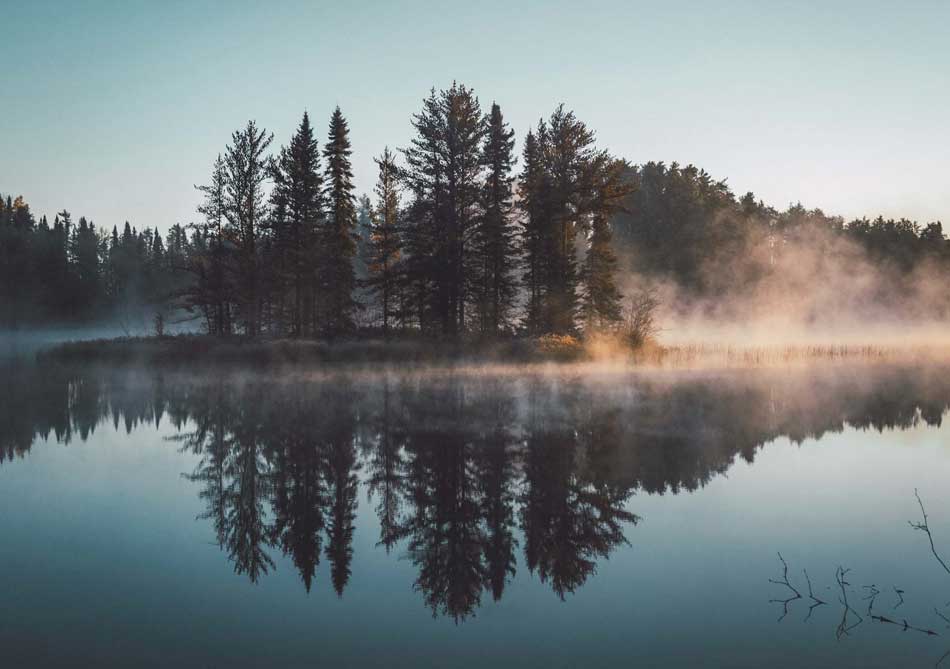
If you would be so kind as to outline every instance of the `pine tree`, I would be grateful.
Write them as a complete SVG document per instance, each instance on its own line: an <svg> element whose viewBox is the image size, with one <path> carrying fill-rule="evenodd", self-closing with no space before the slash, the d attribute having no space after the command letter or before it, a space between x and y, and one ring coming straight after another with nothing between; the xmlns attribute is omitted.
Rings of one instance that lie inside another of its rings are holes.
<svg viewBox="0 0 950 669"><path fill-rule="evenodd" d="M232 133L232 143L227 147L224 160L225 168L224 211L229 224L228 234L234 241L236 248L237 300L243 323L245 334L252 336L259 335L261 328L262 286L258 241L266 215L263 187L271 172L265 153L274 136L259 128L254 121L249 121L245 127Z"/></svg>
<svg viewBox="0 0 950 669"><path fill-rule="evenodd" d="M483 153L486 176L481 195L481 214L475 232L473 255L475 259L476 307L480 329L484 333L493 335L509 326L509 315L514 303L516 288L514 270L518 259L515 228L512 216L512 179L514 134L505 123L499 106L493 103L489 118Z"/></svg>
<svg viewBox="0 0 950 669"><path fill-rule="evenodd" d="M544 279L543 275L544 261L543 248L545 187L545 177L539 143L534 131L529 131L526 136L523 152L523 170L519 179L520 207L523 213L522 254L524 268L523 279L527 294L527 301L524 326L529 333L536 335L541 333L543 328L542 317Z"/></svg>
<svg viewBox="0 0 950 669"><path fill-rule="evenodd" d="M584 284L582 311L587 329L602 329L618 323L622 319L621 308L622 296L615 283L615 276L617 268L617 260L612 248L612 238L609 223L604 215L596 215L592 221L590 238L585 260L583 276Z"/></svg>
<svg viewBox="0 0 950 669"><path fill-rule="evenodd" d="M620 181L619 164L605 152L594 149L594 134L561 104L546 122L539 122L536 134L526 142L524 171L521 181L523 193L522 207L526 213L525 238L527 277L530 289L527 319L529 330L536 332L570 333L576 330L579 282L577 237L579 232L588 230L592 220L598 216L607 217L617 209L626 191Z"/></svg>
<svg viewBox="0 0 950 669"><path fill-rule="evenodd" d="M197 211L204 216L205 222L201 231L204 240L203 253L196 254L191 265L195 278L193 288L186 297L186 305L190 308L198 308L204 312L210 333L220 335L230 334L232 330L231 315L232 278L229 265L234 245L231 240L226 239L227 207L226 193L228 176L225 161L219 153L213 165L210 182L207 186L195 186L206 197Z"/></svg>
<svg viewBox="0 0 950 669"><path fill-rule="evenodd" d="M273 169L274 183L271 200L274 213L274 235L276 267L272 268L276 278L281 308L286 297L290 333L299 337L315 331L315 304L317 285L317 270L322 264L318 234L324 224L325 207L319 150L308 115L305 111L301 122L288 147L282 147Z"/></svg>
<svg viewBox="0 0 950 669"><path fill-rule="evenodd" d="M477 218L481 187L480 179L483 168L481 153L486 124L473 91L455 82L452 87L437 94L433 91L424 102L422 112L413 116L413 125L417 135L403 152L407 165L404 175L406 185L412 196L408 214L407 249L411 265L407 276L418 292L419 324L425 329L429 314L434 317L443 334L454 337L466 326L465 308L473 282L473 257L469 246Z"/></svg>
<svg viewBox="0 0 950 669"><path fill-rule="evenodd" d="M323 153L326 162L326 186L327 216L322 237L325 254L322 270L321 286L325 299L324 328L331 337L354 328L354 312L358 306L353 295L356 281L353 262L356 252L356 212L352 169L350 159L351 153L348 125L338 106L331 117L328 140Z"/></svg>
<svg viewBox="0 0 950 669"><path fill-rule="evenodd" d="M375 190L377 197L377 205L372 217L367 257L367 266L369 274L367 284L380 301L382 310L383 335L388 339L391 319L398 285L398 266L402 247L399 217L399 199L397 182L398 174L393 155L387 147L380 158L374 159L379 169L378 181Z"/></svg>

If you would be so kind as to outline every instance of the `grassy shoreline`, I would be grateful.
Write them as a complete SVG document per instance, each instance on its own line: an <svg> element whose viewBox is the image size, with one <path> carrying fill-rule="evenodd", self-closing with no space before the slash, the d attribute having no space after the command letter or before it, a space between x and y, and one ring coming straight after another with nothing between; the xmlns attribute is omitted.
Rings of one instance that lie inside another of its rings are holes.
<svg viewBox="0 0 950 669"><path fill-rule="evenodd" d="M633 351L613 339L595 338L583 341L568 337L513 338L500 341L404 339L387 342L380 339L354 339L331 342L317 340L221 338L204 335L177 335L88 340L58 344L37 352L37 359L44 362L130 364L150 366L239 365L255 367L374 365L448 365L453 366L499 364L511 365L601 363L623 366L684 368L693 367L759 367L842 361L869 363L950 358L950 351L941 347L909 346L902 347L858 344L753 346L704 344L665 346L653 343Z"/></svg>
<svg viewBox="0 0 950 669"><path fill-rule="evenodd" d="M394 363L407 364L457 363L498 363L577 362L587 358L586 349L575 340L556 342L522 339L494 341L459 341L414 339L387 341L379 339L357 339L336 341L283 339L252 339L238 336L222 338L200 335L177 335L88 340L58 344L36 353L40 361L108 363L139 363L149 365L188 364L242 364L254 366L314 365Z"/></svg>

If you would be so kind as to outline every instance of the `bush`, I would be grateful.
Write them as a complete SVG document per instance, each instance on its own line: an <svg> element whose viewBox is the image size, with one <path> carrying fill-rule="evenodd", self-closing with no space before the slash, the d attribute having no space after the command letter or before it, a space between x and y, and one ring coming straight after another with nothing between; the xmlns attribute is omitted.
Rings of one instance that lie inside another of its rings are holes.
<svg viewBox="0 0 950 669"><path fill-rule="evenodd" d="M647 343L654 340L659 330L655 315L660 303L653 290L642 290L632 296L630 306L624 310L624 321L622 327L622 333L628 344L634 350L641 348Z"/></svg>

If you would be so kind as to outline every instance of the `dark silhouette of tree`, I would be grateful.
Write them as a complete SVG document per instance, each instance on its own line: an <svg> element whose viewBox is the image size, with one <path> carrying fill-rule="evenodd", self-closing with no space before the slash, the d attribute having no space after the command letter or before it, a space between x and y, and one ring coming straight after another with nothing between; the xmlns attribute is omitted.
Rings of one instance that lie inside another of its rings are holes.
<svg viewBox="0 0 950 669"><path fill-rule="evenodd" d="M473 299L478 327L483 334L495 335L509 327L516 294L516 282L515 271L518 260L517 234L512 213L512 183L514 133L505 123L499 106L493 103L488 119L483 151L485 178L481 195L481 214L474 231L473 248Z"/></svg>
<svg viewBox="0 0 950 669"><path fill-rule="evenodd" d="M228 223L225 233L235 246L236 272L236 301L245 334L255 336L261 332L262 282L262 271L259 253L259 238L267 214L264 187L270 173L270 161L265 154L274 136L259 128L254 121L249 121L244 128L233 133L231 144L227 147L224 158L225 171L224 210Z"/></svg>
<svg viewBox="0 0 950 669"><path fill-rule="evenodd" d="M402 251L401 228L399 217L398 171L394 161L394 157L386 147L381 157L376 160L379 170L379 174L376 187L377 203L375 211L371 215L366 255L368 278L366 282L373 294L378 297L382 308L382 326L384 335L388 340L400 279L399 265Z"/></svg>
<svg viewBox="0 0 950 669"><path fill-rule="evenodd" d="M590 240L584 263L583 277L584 283L582 305L583 318L588 328L601 329L617 324L622 320L621 305L622 296L616 285L617 259L612 249L610 228L607 219L601 215L596 215L592 221Z"/></svg>
<svg viewBox="0 0 950 669"><path fill-rule="evenodd" d="M209 185L196 187L205 195L204 201L198 208L198 212L204 216L205 222L202 231L202 253L195 254L190 268L196 276L192 289L186 292L185 308L200 308L204 313L208 330L211 334L226 335L232 332L231 312L233 271L231 267L232 253L234 249L233 241L226 237L227 207L226 192L228 175L224 160L220 153L214 162Z"/></svg>
<svg viewBox="0 0 950 669"><path fill-rule="evenodd" d="M279 328L299 337L317 331L315 304L319 288L317 269L326 262L321 253L325 250L320 243L320 233L325 223L325 203L319 150L306 111L299 126L288 147L282 147L274 165L273 175L274 185L271 196L275 257L271 272L276 292Z"/></svg>
<svg viewBox="0 0 950 669"><path fill-rule="evenodd" d="M356 254L356 213L352 169L350 159L352 153L347 123L338 106L331 117L329 135L323 154L326 160L325 191L327 213L322 242L323 248L322 278L321 285L324 303L323 325L325 330L331 337L352 329L354 312L358 306L354 299L355 279L353 260Z"/></svg>
<svg viewBox="0 0 950 669"><path fill-rule="evenodd" d="M405 184L411 195L407 216L406 244L410 262L407 277L417 294L418 320L422 329L428 329L430 324L443 334L454 337L465 327L465 309L472 281L473 261L470 247L477 217L483 165L481 151L486 126L477 97L465 85L455 84L437 94L434 89L423 104L423 111L413 116L412 124L416 134L409 148L403 150L406 166L403 173Z"/></svg>

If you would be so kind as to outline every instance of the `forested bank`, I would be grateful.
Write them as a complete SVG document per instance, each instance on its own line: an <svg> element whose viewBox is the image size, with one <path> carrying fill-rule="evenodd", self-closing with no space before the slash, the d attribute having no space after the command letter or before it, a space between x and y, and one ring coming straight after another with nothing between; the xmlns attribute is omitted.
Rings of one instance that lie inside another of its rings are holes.
<svg viewBox="0 0 950 669"><path fill-rule="evenodd" d="M878 218L848 221L797 205L779 211L748 193L738 198L725 183L696 167L650 162L637 166L596 145L594 132L561 105L524 135L516 156L514 134L497 103L484 108L472 89L455 83L450 89L431 92L410 122L413 134L406 148L380 151L375 193L358 198L352 179L350 130L340 108L332 113L325 141L321 141L306 112L286 145L275 148L272 135L252 121L236 132L213 164L194 223L173 223L164 234L125 223L103 227L65 211L36 217L23 197L0 199L0 329L23 329L49 323L143 323L161 334L170 323L187 322L211 334L332 339L360 334L452 338L465 334L491 339L515 335L574 334L630 327L658 290L684 308L699 308L735 320L749 317L751 307L797 309L806 322L849 311L870 317L945 319L949 314L950 247L940 223Z"/></svg>

